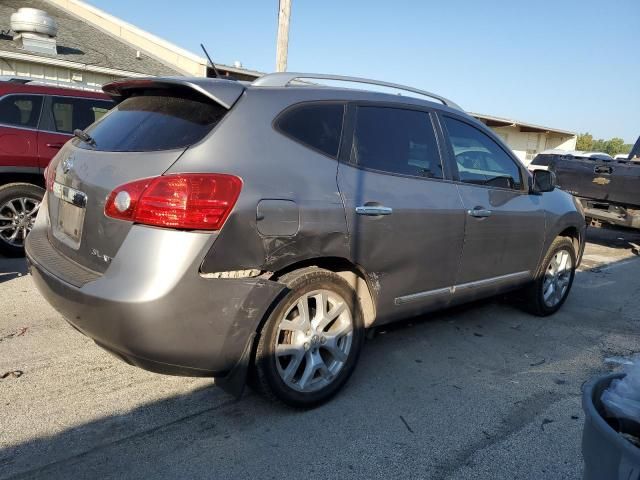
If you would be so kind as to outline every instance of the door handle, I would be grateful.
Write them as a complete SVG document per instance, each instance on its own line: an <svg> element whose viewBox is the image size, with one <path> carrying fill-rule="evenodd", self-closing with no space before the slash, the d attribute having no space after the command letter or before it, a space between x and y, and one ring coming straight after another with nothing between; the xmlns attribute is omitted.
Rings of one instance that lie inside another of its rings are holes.
<svg viewBox="0 0 640 480"><path fill-rule="evenodd" d="M492 212L493 211L481 208L475 208L467 211L468 215L478 218L485 218L491 216Z"/></svg>
<svg viewBox="0 0 640 480"><path fill-rule="evenodd" d="M594 174L607 174L609 175L613 173L613 168L609 166L601 166L599 165L594 168Z"/></svg>
<svg viewBox="0 0 640 480"><path fill-rule="evenodd" d="M58 149L62 148L63 144L61 143L47 143L46 146L50 148L57 149Z"/></svg>
<svg viewBox="0 0 640 480"><path fill-rule="evenodd" d="M393 209L389 207L380 206L376 205L366 205L362 206L359 206L355 208L357 214L361 215L370 216L389 215L393 213Z"/></svg>

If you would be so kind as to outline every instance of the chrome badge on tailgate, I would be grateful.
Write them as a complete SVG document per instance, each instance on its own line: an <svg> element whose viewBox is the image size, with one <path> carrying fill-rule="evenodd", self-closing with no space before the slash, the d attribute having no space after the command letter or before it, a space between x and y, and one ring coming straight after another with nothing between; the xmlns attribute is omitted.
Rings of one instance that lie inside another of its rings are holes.
<svg viewBox="0 0 640 480"><path fill-rule="evenodd" d="M57 220L54 224L53 229L54 236L76 250L80 245L87 198L86 194L73 188L54 182L53 187L53 193L55 197L59 199Z"/></svg>

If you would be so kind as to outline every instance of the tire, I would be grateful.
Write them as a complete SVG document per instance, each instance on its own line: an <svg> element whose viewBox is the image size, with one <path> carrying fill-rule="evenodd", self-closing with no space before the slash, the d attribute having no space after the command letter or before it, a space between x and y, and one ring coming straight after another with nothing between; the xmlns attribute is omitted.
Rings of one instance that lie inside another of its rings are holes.
<svg viewBox="0 0 640 480"><path fill-rule="evenodd" d="M12 183L0 187L0 254L12 257L19 257L24 256L24 240L31 229L35 220L36 215L45 192L41 187L27 183Z"/></svg>
<svg viewBox="0 0 640 480"><path fill-rule="evenodd" d="M254 385L269 398L295 408L311 408L326 402L341 389L355 369L364 339L364 329L362 312L356 294L346 281L336 274L327 270L312 267L290 273L279 279L290 289L275 307L262 328L255 355ZM322 298L326 307L324 316L319 312L318 305Z"/></svg>
<svg viewBox="0 0 640 480"><path fill-rule="evenodd" d="M550 246L538 270L535 281L524 289L525 299L525 308L531 313L538 316L548 316L559 310L564 303L571 289L575 274L576 262L576 254L574 245L571 239L567 237L557 237ZM558 262L562 265L563 257L572 263L558 267ZM561 271L556 276L556 270Z"/></svg>

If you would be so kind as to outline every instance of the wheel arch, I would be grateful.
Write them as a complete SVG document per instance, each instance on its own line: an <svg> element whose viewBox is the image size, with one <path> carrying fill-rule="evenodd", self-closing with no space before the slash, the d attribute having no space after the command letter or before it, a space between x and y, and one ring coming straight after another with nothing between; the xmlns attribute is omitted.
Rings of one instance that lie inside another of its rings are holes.
<svg viewBox="0 0 640 480"><path fill-rule="evenodd" d="M347 259L339 257L320 257L300 261L292 263L273 273L271 279L276 281L283 276L288 273L305 268L311 267L315 267L327 270L337 274L346 281L354 290L359 300L363 315L363 321L366 328L372 325L376 317L375 300L368 276L364 270Z"/></svg>
<svg viewBox="0 0 640 480"><path fill-rule="evenodd" d="M45 189L45 180L43 175L38 173L20 172L0 172L0 188L15 183L28 183L39 187Z"/></svg>
<svg viewBox="0 0 640 480"><path fill-rule="evenodd" d="M581 239L582 241L581 235L578 229L574 225L566 228L557 235L559 237L566 237L570 239L573 243L577 257L579 255L580 251Z"/></svg>

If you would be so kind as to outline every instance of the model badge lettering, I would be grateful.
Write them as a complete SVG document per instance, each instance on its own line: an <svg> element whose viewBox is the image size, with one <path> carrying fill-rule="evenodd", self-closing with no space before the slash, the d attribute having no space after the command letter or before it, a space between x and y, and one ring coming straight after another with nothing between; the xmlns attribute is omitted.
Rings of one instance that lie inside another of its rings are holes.
<svg viewBox="0 0 640 480"><path fill-rule="evenodd" d="M91 255L96 257L100 259L106 263L110 263L112 259L112 257L100 253L98 249L92 248L91 251Z"/></svg>

